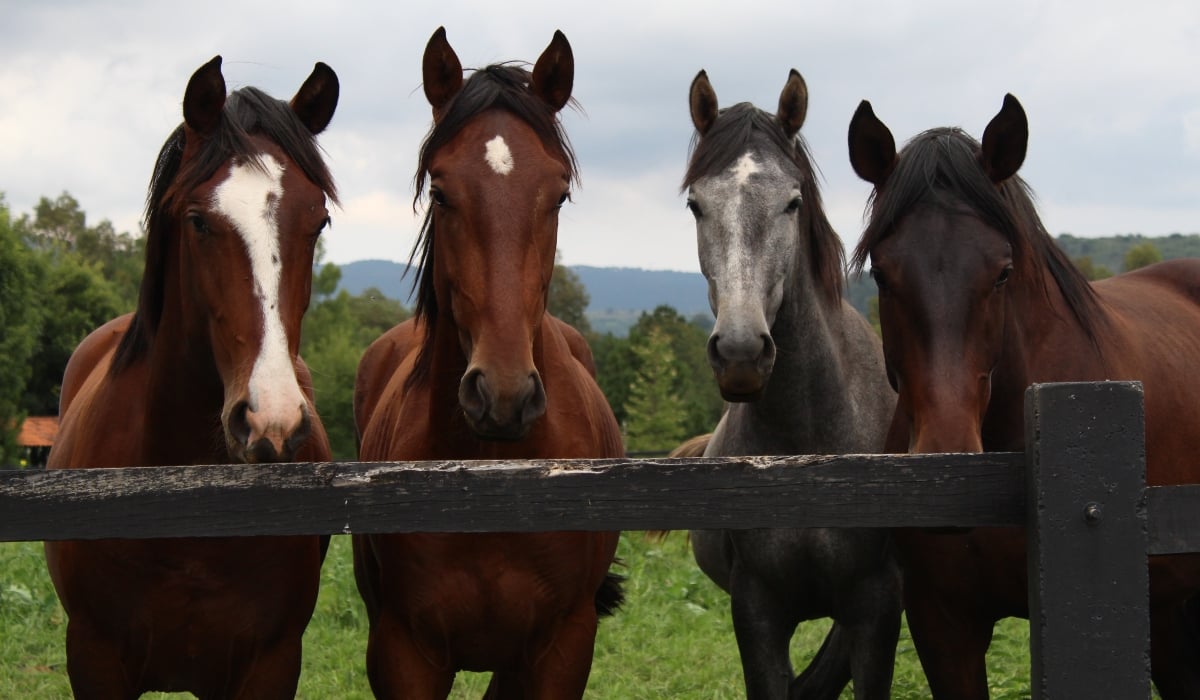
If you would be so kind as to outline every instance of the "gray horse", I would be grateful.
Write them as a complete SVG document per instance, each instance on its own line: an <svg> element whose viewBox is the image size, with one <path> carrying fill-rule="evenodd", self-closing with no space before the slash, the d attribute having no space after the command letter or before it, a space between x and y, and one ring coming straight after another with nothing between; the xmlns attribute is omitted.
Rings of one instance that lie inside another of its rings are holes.
<svg viewBox="0 0 1200 700"><path fill-rule="evenodd" d="M798 133L807 112L807 89L800 74L792 69L774 116L745 102L719 111L716 96L704 70L697 75L690 89L691 116L697 130L683 186L696 221L700 262L717 322L708 342L708 357L728 408L705 450L705 456L869 453L881 451L896 399L886 379L880 341L863 318L843 299L844 261L841 243L825 216L808 150ZM701 569L730 595L733 619L749 699L836 698L852 677L856 699L889 697L901 608L900 577L887 533L863 528L692 531L695 558ZM807 670L793 679L788 643L800 621L831 616L835 624Z"/></svg>

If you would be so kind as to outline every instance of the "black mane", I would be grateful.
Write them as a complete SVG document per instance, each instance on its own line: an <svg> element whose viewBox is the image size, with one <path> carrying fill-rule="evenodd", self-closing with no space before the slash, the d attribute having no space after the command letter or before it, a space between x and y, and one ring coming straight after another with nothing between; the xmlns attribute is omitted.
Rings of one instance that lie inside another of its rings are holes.
<svg viewBox="0 0 1200 700"><path fill-rule="evenodd" d="M550 153L558 157L566 167L568 180L578 182L578 167L574 153L555 111L528 88L532 75L528 70L513 64L495 64L473 71L460 90L446 105L440 119L435 122L423 141L419 155L419 165L414 180L415 189L414 210L421 201L433 154L452 140L471 119L490 109L506 110L530 125ZM434 208L429 206L420 232L409 259L410 269L414 260L418 260L419 276L414 282L418 296L413 318L423 323L426 340L433 338L438 312L438 307L433 282L434 250ZM410 379L410 383L426 375L430 358L423 348Z"/></svg>
<svg viewBox="0 0 1200 700"><path fill-rule="evenodd" d="M844 254L841 242L824 212L816 177L817 172L808 147L802 136L788 137L777 118L749 103L740 103L722 110L708 132L701 137L699 133L694 134L691 145L689 164L680 190L685 190L701 178L723 172L749 150L765 151L772 148L787 155L802 174L801 193L809 240L810 273L829 303L840 303L844 286Z"/></svg>
<svg viewBox="0 0 1200 700"><path fill-rule="evenodd" d="M333 202L337 202L336 187L314 136L295 114L287 102L273 98L255 87L244 87L230 94L225 102L222 118L215 132L202 139L192 158L184 164L187 130L182 123L168 138L159 152L147 194L143 223L147 232L146 261L136 312L116 351L110 372L119 372L145 355L158 326L163 310L166 260L183 206L182 197L209 178L231 158L261 167L260 155L251 142L251 135L261 135L276 143Z"/></svg>
<svg viewBox="0 0 1200 700"><path fill-rule="evenodd" d="M1045 229L1037 213L1030 190L1021 178L1013 176L998 186L988 178L978 160L980 144L959 128L930 129L913 138L902 150L883 188L874 190L868 203L870 219L851 260L851 269L861 272L872 249L893 232L897 223L915 207L925 205L954 209L967 208L991 227L1005 235L1013 249L1014 264L1046 267L1050 272L1072 314L1090 336L1104 318L1094 291L1091 286ZM1034 284L1041 284L1039 274Z"/></svg>

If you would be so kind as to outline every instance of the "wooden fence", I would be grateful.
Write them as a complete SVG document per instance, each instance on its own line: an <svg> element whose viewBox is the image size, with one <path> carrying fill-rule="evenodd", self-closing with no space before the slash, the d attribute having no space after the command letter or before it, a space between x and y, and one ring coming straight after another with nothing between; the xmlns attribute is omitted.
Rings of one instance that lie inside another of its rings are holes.
<svg viewBox="0 0 1200 700"><path fill-rule="evenodd" d="M1026 452L961 455L864 455L634 460L630 459L487 462L316 463L0 472L0 541L202 536L426 532L685 529L784 527L1027 527L1033 698L1150 696L1147 555L1200 551L1200 486L1146 488L1142 388L1137 382L1035 385L1026 393Z"/></svg>

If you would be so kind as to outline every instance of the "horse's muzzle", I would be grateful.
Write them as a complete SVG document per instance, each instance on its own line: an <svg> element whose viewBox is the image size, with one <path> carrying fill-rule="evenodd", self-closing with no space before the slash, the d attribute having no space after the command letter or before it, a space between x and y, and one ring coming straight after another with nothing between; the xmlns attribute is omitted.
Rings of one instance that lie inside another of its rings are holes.
<svg viewBox="0 0 1200 700"><path fill-rule="evenodd" d="M251 410L247 401L239 401L230 412L226 421L226 433L231 455L238 460L248 463L286 462L294 459L297 452L311 434L312 422L307 405L300 405L297 415L298 420L290 421L291 425L269 419Z"/></svg>
<svg viewBox="0 0 1200 700"><path fill-rule="evenodd" d="M546 395L539 373L533 372L512 387L496 386L496 380L489 381L487 374L481 368L472 368L460 380L459 401L469 425L478 438L487 440L513 441L523 439L538 419L546 412Z"/></svg>

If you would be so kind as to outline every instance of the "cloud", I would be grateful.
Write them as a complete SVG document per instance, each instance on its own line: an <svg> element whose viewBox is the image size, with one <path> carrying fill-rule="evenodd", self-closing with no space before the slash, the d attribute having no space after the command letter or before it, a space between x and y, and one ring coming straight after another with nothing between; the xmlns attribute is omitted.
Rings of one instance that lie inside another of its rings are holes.
<svg viewBox="0 0 1200 700"><path fill-rule="evenodd" d="M420 85L420 57L431 32L441 23L466 66L512 59L535 60L557 27L567 34L576 56L575 94L586 111L563 116L583 168L584 186L563 218L562 245L566 261L695 270L694 233L677 191L691 134L686 88L699 68L707 69L723 106L746 100L773 110L789 68L800 69L810 88L809 116L803 130L822 171L830 216L846 241L856 240L867 190L849 169L845 148L846 126L860 99L868 98L900 142L932 126L960 125L978 137L1008 91L1018 96L1029 114L1032 140L1023 175L1044 201L1050 230L1102 235L1135 229L1150 234L1200 230L1200 193L1195 175L1200 155L1200 85L1191 74L1200 63L1200 7L1193 2L1130 3L1102 0L1081 13L1074 5L1024 0L989 5L944 1L903 4L766 2L671 4L619 0L570 8L532 0L493 5L457 0L440 4L351 3L332 14L325 5L299 0L286 13L258 0L216 0L184 21L173 4L126 0L109 3L9 2L0 31L0 188L17 214L66 189L95 220L109 217L120 230L135 231L156 150L180 120L180 102L187 79L198 66L219 52L230 89L252 83L286 100L319 59L335 68L343 90L334 122L321 138L344 198L328 241L331 260L364 254L405 260L416 224L409 204L416 150L431 118Z"/></svg>

